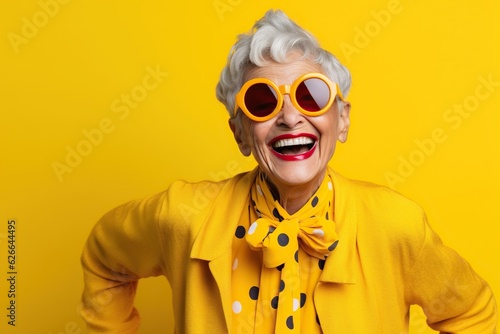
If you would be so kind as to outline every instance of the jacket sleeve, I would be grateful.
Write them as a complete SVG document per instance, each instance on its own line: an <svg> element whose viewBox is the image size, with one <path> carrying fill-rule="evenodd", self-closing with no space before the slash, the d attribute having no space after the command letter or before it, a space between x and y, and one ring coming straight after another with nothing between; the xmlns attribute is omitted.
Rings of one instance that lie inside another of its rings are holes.
<svg viewBox="0 0 500 334"><path fill-rule="evenodd" d="M407 296L410 303L420 305L426 315L428 325L441 333L483 333L487 334L496 333L497 313L495 301L491 290L487 283L475 273L469 264L453 250L444 245L438 236L431 228L424 217L421 230L420 249L409 273Z"/></svg>
<svg viewBox="0 0 500 334"><path fill-rule="evenodd" d="M102 217L95 226L90 235L84 248L81 259L84 276L84 287L81 313L88 326L88 333L136 333L139 325L139 318L138 313L134 307L134 299L138 278L157 276L164 273L163 249L162 236L159 229L158 223L165 195L160 194L141 201L130 202L111 211Z"/></svg>

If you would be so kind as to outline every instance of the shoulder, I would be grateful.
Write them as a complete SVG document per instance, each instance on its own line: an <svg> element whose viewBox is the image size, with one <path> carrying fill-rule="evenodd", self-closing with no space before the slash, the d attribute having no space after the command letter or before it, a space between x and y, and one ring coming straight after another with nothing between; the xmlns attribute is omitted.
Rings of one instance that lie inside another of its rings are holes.
<svg viewBox="0 0 500 334"><path fill-rule="evenodd" d="M427 222L425 213L422 207L412 200L394 190L384 186L368 182L349 179L335 173L332 175L335 185L335 200L341 201L345 210L354 210L356 216L358 236L371 235L370 238L377 239L381 242L393 243L399 245L406 244L414 244L417 248L421 244L424 237Z"/></svg>
<svg viewBox="0 0 500 334"><path fill-rule="evenodd" d="M385 186L369 182L350 179L342 176L334 171L332 176L334 180L336 196L345 196L351 201L356 202L357 207L365 208L370 210L377 209L381 214L388 213L395 216L402 214L406 215L411 214L421 215L423 211L420 205L398 192Z"/></svg>
<svg viewBox="0 0 500 334"><path fill-rule="evenodd" d="M166 224L174 228L186 228L195 229L204 222L214 206L231 200L235 194L242 193L248 194L254 177L255 171L238 174L228 179L220 181L211 181L189 182L182 180L175 181L164 191L156 196L158 199L157 205L162 206L159 211L161 224Z"/></svg>
<svg viewBox="0 0 500 334"><path fill-rule="evenodd" d="M221 196L227 196L234 192L249 190L253 180L252 176L255 172L246 172L234 176L230 178L219 181L211 181L207 180L196 182L191 182L180 180L173 182L161 195L165 205L171 209L180 208L189 209L196 212L202 212L208 210L215 200Z"/></svg>

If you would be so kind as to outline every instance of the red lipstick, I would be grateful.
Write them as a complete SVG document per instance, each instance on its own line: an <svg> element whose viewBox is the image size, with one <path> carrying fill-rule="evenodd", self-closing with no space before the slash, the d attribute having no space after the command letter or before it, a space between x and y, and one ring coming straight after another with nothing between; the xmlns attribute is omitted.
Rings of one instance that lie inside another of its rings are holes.
<svg viewBox="0 0 500 334"><path fill-rule="evenodd" d="M287 161L299 161L307 159L312 156L316 149L317 145L318 138L314 135L307 133L299 133L297 134L284 134L276 137L271 140L268 144L271 151L274 155L280 159ZM279 152L276 148L281 147L305 146L307 145L313 145L307 151L295 154L291 153L287 154ZM296 139L298 138L303 138L297 141Z"/></svg>

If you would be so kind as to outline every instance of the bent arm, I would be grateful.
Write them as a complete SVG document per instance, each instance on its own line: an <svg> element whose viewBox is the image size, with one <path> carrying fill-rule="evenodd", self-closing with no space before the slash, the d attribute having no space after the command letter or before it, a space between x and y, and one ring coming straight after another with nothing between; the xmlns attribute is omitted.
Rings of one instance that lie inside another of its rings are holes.
<svg viewBox="0 0 500 334"><path fill-rule="evenodd" d="M82 299L82 316L88 325L89 333L136 333L139 325L139 318L138 313L134 306L134 299L138 279L146 277L157 276L164 273L163 250L162 238L158 225L158 220L164 197L160 194L145 200L127 203L111 211L101 218L92 231L86 243L81 258L84 276L84 289Z"/></svg>
<svg viewBox="0 0 500 334"><path fill-rule="evenodd" d="M420 305L427 317L428 326L442 333L496 333L497 315L496 305L491 289L483 279L477 275L468 263L454 251L443 244L440 239L427 223L424 217L423 234L423 244L411 270L409 295L410 302Z"/></svg>

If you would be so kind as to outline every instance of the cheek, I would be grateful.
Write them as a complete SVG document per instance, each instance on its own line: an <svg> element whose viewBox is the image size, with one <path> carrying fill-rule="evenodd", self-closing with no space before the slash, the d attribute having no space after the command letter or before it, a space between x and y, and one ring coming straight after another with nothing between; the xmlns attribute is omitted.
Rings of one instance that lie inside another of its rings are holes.
<svg viewBox="0 0 500 334"><path fill-rule="evenodd" d="M254 135L253 134L253 130L252 121L246 118L244 118L241 122L241 127L242 139L247 146L253 147L253 139Z"/></svg>
<svg viewBox="0 0 500 334"><path fill-rule="evenodd" d="M339 129L340 123L339 125L340 120L335 118L336 113L332 112L329 116L317 124L317 128L321 135L321 142L323 145L322 151L328 155L332 154L335 150L336 145L339 135Z"/></svg>
<svg viewBox="0 0 500 334"><path fill-rule="evenodd" d="M331 140L335 141L336 139L336 135L337 135L340 124L339 125L340 120L337 116L337 112L333 111L327 115L326 115L325 119L321 120L318 124L317 128L320 132L322 136L323 137L329 140Z"/></svg>
<svg viewBox="0 0 500 334"><path fill-rule="evenodd" d="M259 123L251 121L247 124L244 124L249 135L248 135L252 142L252 146L254 146L261 147L266 146L267 140L267 135L270 133L268 124L265 123L267 122Z"/></svg>

